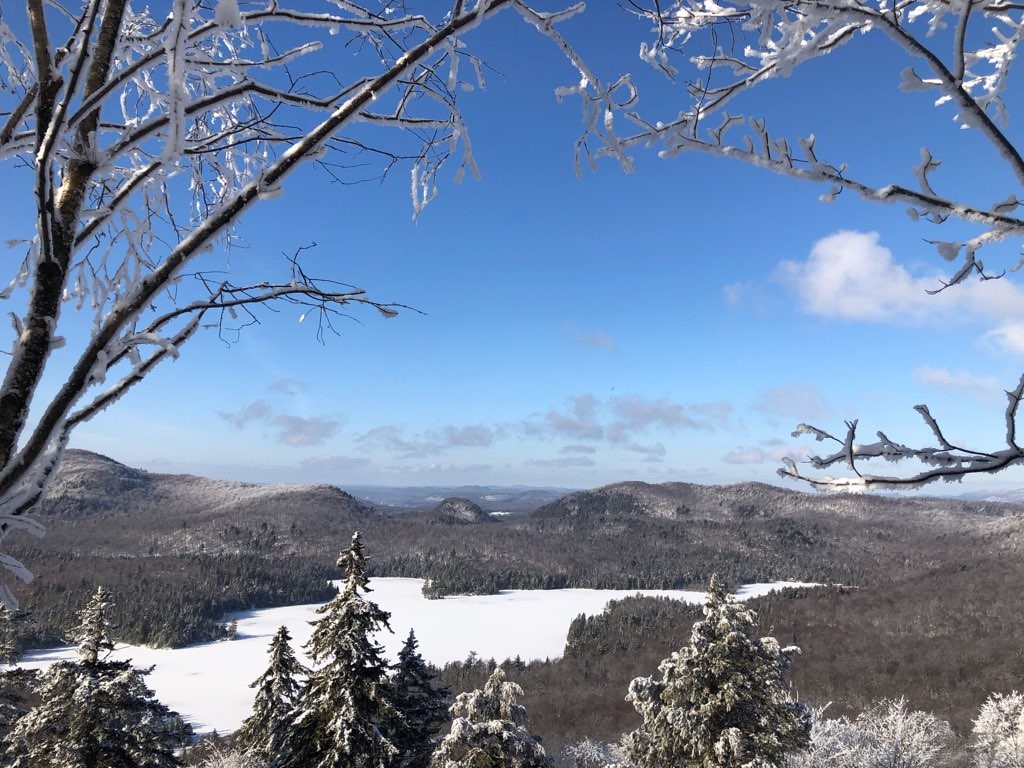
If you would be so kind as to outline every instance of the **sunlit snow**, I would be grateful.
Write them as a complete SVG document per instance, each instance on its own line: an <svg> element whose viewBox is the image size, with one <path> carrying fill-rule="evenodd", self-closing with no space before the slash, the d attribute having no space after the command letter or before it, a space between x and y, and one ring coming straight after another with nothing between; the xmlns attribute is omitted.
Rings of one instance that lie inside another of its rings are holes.
<svg viewBox="0 0 1024 768"><path fill-rule="evenodd" d="M569 625L578 614L598 615L609 600L635 595L639 591L574 589L505 591L497 595L453 597L429 601L421 595L422 579L381 578L370 580L370 598L391 614L393 634L380 636L388 657L394 661L410 628L414 628L424 659L438 665L465 658L473 650L481 657L502 660L518 655L526 660L561 656ZM296 652L302 657L301 646L309 639L317 604L252 611L238 614L237 639L172 650L120 645L113 658L132 660L138 667L156 666L147 679L160 701L184 715L200 733L215 730L222 734L235 730L250 712L253 691L247 686L265 670L269 644L280 625L288 626ZM56 660L76 658L73 647L36 651L27 655L21 666L39 669ZM673 597L690 602L703 602L704 592L669 590L641 590L641 594ZM741 600L754 597L795 583L745 585L737 593Z"/></svg>

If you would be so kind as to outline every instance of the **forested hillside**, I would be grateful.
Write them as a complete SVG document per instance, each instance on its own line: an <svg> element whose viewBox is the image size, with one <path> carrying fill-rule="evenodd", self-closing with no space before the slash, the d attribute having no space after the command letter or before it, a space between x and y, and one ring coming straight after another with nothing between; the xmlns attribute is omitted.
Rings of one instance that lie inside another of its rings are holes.
<svg viewBox="0 0 1024 768"><path fill-rule="evenodd" d="M989 692L1013 690L1024 676L1024 658L1017 652L1018 618L1024 611L1024 516L1019 505L922 497L898 498L803 493L759 484L708 486L627 482L567 495L526 515L498 515L470 498L446 498L428 509L375 508L331 486L264 486L142 472L97 455L71 451L43 509L49 533L43 540L21 539L19 556L34 567L38 579L22 591L23 612L16 624L21 646L58 644L98 584L116 591L115 634L122 640L160 645L181 645L226 635L228 613L243 608L326 601L339 545L360 529L366 542L371 576L403 575L428 579L433 596L519 587L705 587L712 572L736 582L795 580L834 583L835 588L792 591L756 601L762 632L802 647L791 676L804 701L852 716L884 697L906 696L911 707L936 713L964 734ZM662 658L686 641L698 609L671 601L635 598L615 603L601 616L581 617L570 627L564 659L528 663L512 660L504 665L524 687L533 726L554 746L635 728L636 713L623 697L630 678L651 673ZM441 677L457 691L482 686L494 664L479 660L447 667Z"/></svg>
<svg viewBox="0 0 1024 768"><path fill-rule="evenodd" d="M174 646L222 635L225 614L232 610L324 600L339 544L360 529L371 544L370 575L426 578L432 595L493 592L510 588L702 588L714 572L736 583L793 580L882 588L924 579L931 573L1020 557L1022 519L1020 505L921 497L905 498L804 493L761 484L710 486L629 482L572 493L525 516L497 516L469 499L446 499L430 511L373 507L332 486L266 486L135 470L96 454L71 450L49 489L41 514L48 529L46 538L12 537L15 555L31 565L38 578L18 594L32 621L20 622L24 645L48 645L62 636L77 609L101 583L123 596L117 607L122 640Z"/></svg>

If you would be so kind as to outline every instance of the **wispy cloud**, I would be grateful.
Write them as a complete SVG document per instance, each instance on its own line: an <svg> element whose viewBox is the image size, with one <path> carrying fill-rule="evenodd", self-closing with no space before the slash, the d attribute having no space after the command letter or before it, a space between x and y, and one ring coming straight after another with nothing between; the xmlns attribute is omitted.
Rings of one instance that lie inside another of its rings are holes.
<svg viewBox="0 0 1024 768"><path fill-rule="evenodd" d="M602 349L613 353L616 349L616 344L613 338L603 331L598 329L584 329L572 322L563 323L563 331L578 344L587 347Z"/></svg>
<svg viewBox="0 0 1024 768"><path fill-rule="evenodd" d="M338 427L338 422L321 417L306 418L286 415L280 415L273 418L272 424L279 429L278 440L286 445L295 447L321 445L336 434Z"/></svg>
<svg viewBox="0 0 1024 768"><path fill-rule="evenodd" d="M552 459L534 459L524 462L528 465L549 468L590 467L596 465L593 460L584 456L569 457Z"/></svg>
<svg viewBox="0 0 1024 768"><path fill-rule="evenodd" d="M237 412L228 412L218 411L217 415L225 421L238 429L242 429L252 421L263 420L267 418L271 412L271 407L264 401L260 400L256 400Z"/></svg>
<svg viewBox="0 0 1024 768"><path fill-rule="evenodd" d="M722 289L723 295L727 303L734 306L739 306L744 304L747 296L752 290L752 284L748 281L743 282L737 282L725 285Z"/></svg>
<svg viewBox="0 0 1024 768"><path fill-rule="evenodd" d="M593 454L597 452L597 448L593 446L578 444L570 444L562 447L559 452L562 453L570 453Z"/></svg>
<svg viewBox="0 0 1024 768"><path fill-rule="evenodd" d="M990 403L996 401L1003 389L998 380L993 377L979 377L964 371L954 373L945 369L922 366L913 371L915 378L922 383L946 389L965 393Z"/></svg>
<svg viewBox="0 0 1024 768"><path fill-rule="evenodd" d="M794 461L804 461L807 457L807 451L798 447L778 445L766 445L762 447L738 447L722 456L722 461L729 464L740 465L745 465L781 462L783 458L788 458Z"/></svg>
<svg viewBox="0 0 1024 768"><path fill-rule="evenodd" d="M741 465L752 464L762 464L765 460L765 453L761 448L739 448L725 454L722 459L725 463Z"/></svg>
<svg viewBox="0 0 1024 768"><path fill-rule="evenodd" d="M603 402L591 393L570 397L568 407L562 411L551 410L539 424L536 420L528 420L519 425L524 433L534 436L549 435L577 440L600 441L606 439L611 443L620 444L632 442L637 434L656 429L672 431L685 430L711 430L727 424L731 408L726 402L686 405L673 402L666 398L650 398L637 394L618 396Z"/></svg>
<svg viewBox="0 0 1024 768"><path fill-rule="evenodd" d="M497 433L495 429L484 425L447 426L440 430L413 434L407 438L404 428L396 425L385 425L373 429L358 437L357 441L367 448L384 450L393 454L400 458L424 458L441 454L453 447L486 447L492 445Z"/></svg>
<svg viewBox="0 0 1024 768"><path fill-rule="evenodd" d="M672 429L700 429L707 428L707 424L699 422L688 415L682 405L670 402L667 398L653 400L637 395L612 398L610 405L615 418L608 430L609 439L614 442L623 442L629 439L630 435L656 425Z"/></svg>
<svg viewBox="0 0 1024 768"><path fill-rule="evenodd" d="M815 385L804 382L799 382L794 384L761 391L753 405L756 410L773 417L785 416L800 420L810 420L828 418L832 413L821 392Z"/></svg>
<svg viewBox="0 0 1024 768"><path fill-rule="evenodd" d="M1024 355L1024 322L1012 322L1001 325L984 335L983 340L1001 351L1015 354Z"/></svg>
<svg viewBox="0 0 1024 768"><path fill-rule="evenodd" d="M304 382L298 380L287 378L280 378L270 384L269 389L272 391L285 394L294 395L304 392L308 390L308 385Z"/></svg>
<svg viewBox="0 0 1024 768"><path fill-rule="evenodd" d="M419 458L437 454L443 451L443 446L435 441L426 441L406 438L402 427L391 425L384 425L370 430L357 438L357 442L370 449L378 449L390 452L398 455L402 458Z"/></svg>
<svg viewBox="0 0 1024 768"><path fill-rule="evenodd" d="M443 438L446 444L452 446L486 447L493 443L496 433L490 428L483 425L471 425L461 427L447 426L442 432Z"/></svg>
<svg viewBox="0 0 1024 768"><path fill-rule="evenodd" d="M591 439L596 440L602 438L604 434L604 430L597 418L598 399L590 393L570 398L571 407L567 413L563 413L553 410L548 413L545 420L548 427L557 434L579 439Z"/></svg>
<svg viewBox="0 0 1024 768"><path fill-rule="evenodd" d="M446 462L434 463L404 465L393 465L383 468L384 473L397 475L420 474L459 474L466 473L477 474L489 472L493 469L492 465L484 464L463 464Z"/></svg>
<svg viewBox="0 0 1024 768"><path fill-rule="evenodd" d="M320 473L342 473L365 468L371 463L368 459L359 457L337 456L332 455L304 459L299 463L304 469Z"/></svg>

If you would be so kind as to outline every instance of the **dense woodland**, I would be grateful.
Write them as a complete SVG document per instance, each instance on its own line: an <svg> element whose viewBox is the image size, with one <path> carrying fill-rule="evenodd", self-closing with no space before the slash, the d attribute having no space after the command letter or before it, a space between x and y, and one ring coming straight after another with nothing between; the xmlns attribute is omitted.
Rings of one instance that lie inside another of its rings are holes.
<svg viewBox="0 0 1024 768"><path fill-rule="evenodd" d="M75 613L101 583L119 596L112 613L113 634L120 640L173 646L223 636L231 610L328 600L339 546L360 529L367 547L369 576L413 576L428 579L436 594L491 591L513 587L703 587L715 571L733 583L776 580L830 581L843 587L793 591L755 601L762 632L802 647L791 672L800 699L838 715L855 715L881 699L905 695L911 707L937 714L963 736L989 693L1019 688L1024 672L1018 617L1024 613L1024 520L1019 506L948 499L909 499L809 494L753 484L718 487L626 483L567 496L528 515L494 516L464 500L418 510L373 507L331 487L269 488L137 472L95 455L69 452L66 474L54 479L45 540L24 539L18 556L34 566L38 579L20 592L23 612L16 623L21 647L59 643L74 623ZM555 749L587 737L610 738L635 726L636 713L624 698L630 678L651 673L668 653L685 643L698 610L675 602L635 598L614 604L601 616L576 619L570 630L564 659L526 663L512 659L503 666L523 687L532 728ZM456 692L482 686L495 663L480 659L444 668L440 678Z"/></svg>
<svg viewBox="0 0 1024 768"><path fill-rule="evenodd" d="M337 592L328 581L335 576L332 568L297 557L267 558L252 554L190 555L147 557L56 556L40 552L33 560L37 579L25 589L16 626L18 645L23 649L63 645L80 609L99 586L106 586L126 596L109 611L119 642L176 647L222 638L230 632L229 613L249 609L324 602Z"/></svg>

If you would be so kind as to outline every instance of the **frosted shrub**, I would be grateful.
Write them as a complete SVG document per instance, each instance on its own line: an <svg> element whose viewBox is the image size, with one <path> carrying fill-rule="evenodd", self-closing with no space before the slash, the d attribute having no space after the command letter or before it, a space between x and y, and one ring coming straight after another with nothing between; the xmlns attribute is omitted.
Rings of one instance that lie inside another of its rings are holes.
<svg viewBox="0 0 1024 768"><path fill-rule="evenodd" d="M1024 768L1024 695L1014 691L1007 695L996 693L992 694L981 708L972 732L976 752L974 765L978 768Z"/></svg>
<svg viewBox="0 0 1024 768"><path fill-rule="evenodd" d="M564 751L561 764L562 768L632 768L632 764L627 760L624 744L604 744L588 738L578 744L567 746Z"/></svg>
<svg viewBox="0 0 1024 768"><path fill-rule="evenodd" d="M200 764L200 768L266 768L266 764L254 757L237 750L227 750L215 745L212 751Z"/></svg>
<svg viewBox="0 0 1024 768"><path fill-rule="evenodd" d="M821 712L816 713L811 732L811 744L808 751L792 755L788 763L789 768L939 768L953 739L953 733L946 722L929 713L908 710L905 699L881 701L851 721L846 718L829 720L821 717Z"/></svg>

